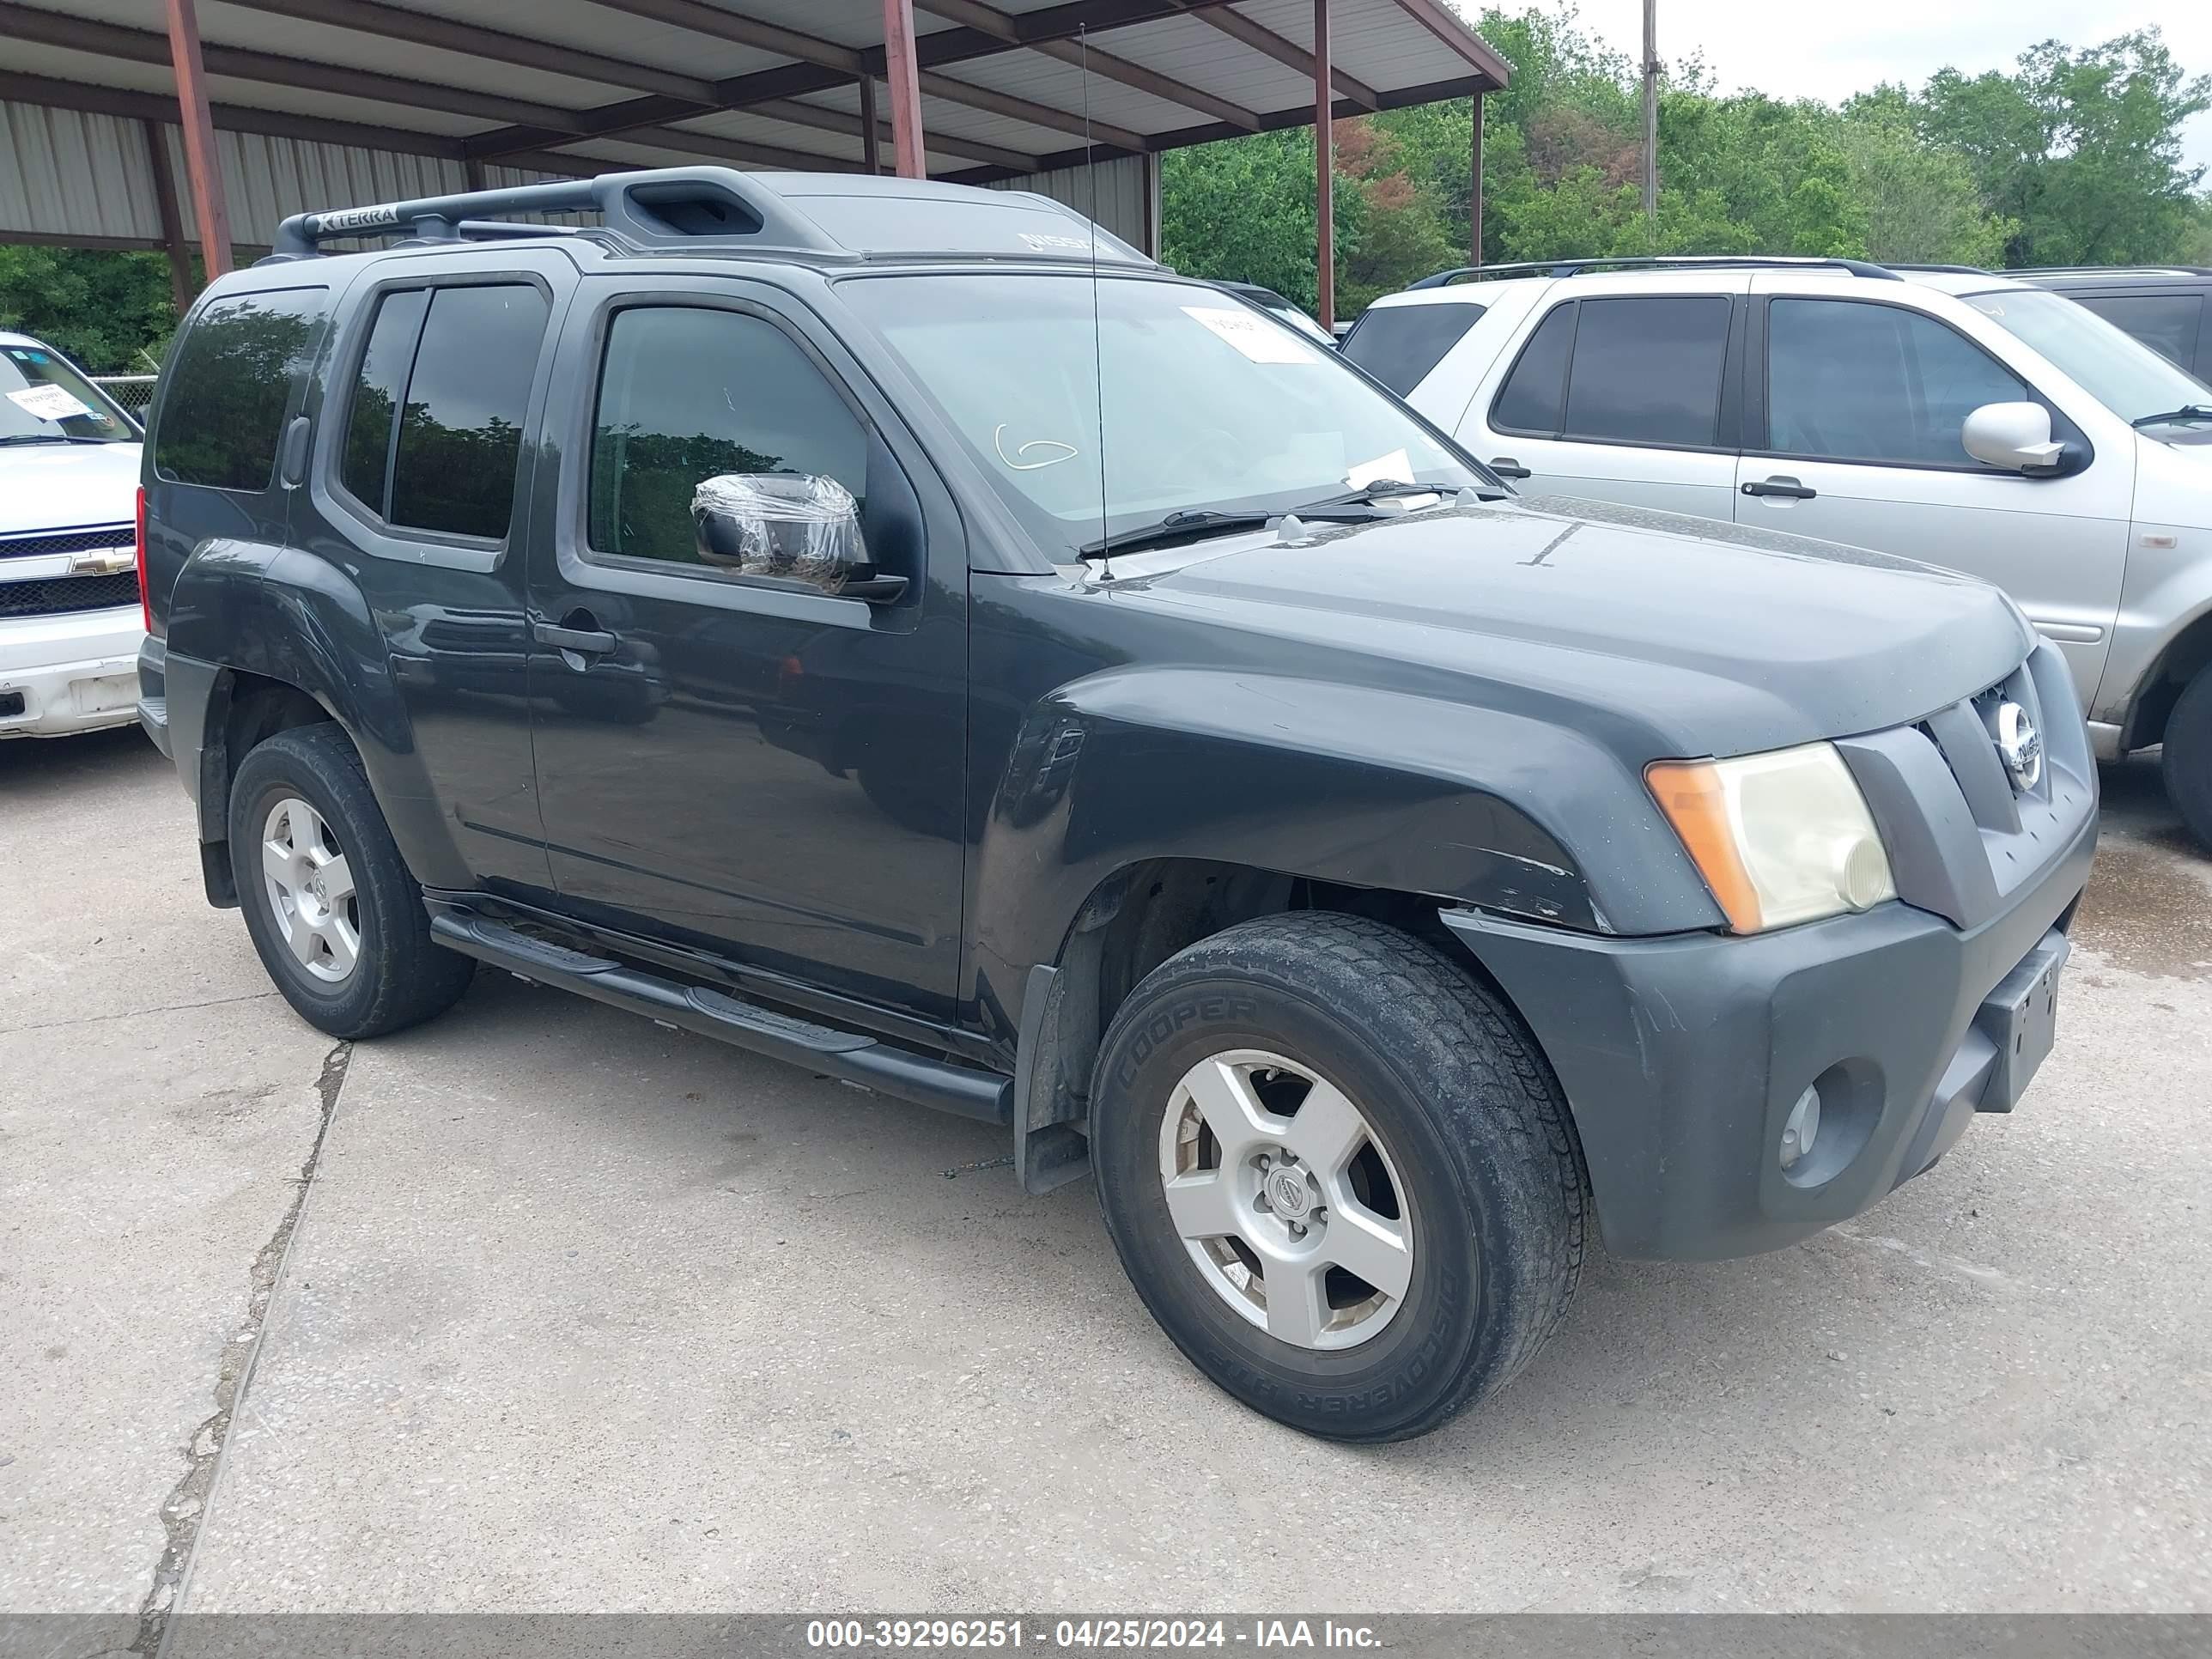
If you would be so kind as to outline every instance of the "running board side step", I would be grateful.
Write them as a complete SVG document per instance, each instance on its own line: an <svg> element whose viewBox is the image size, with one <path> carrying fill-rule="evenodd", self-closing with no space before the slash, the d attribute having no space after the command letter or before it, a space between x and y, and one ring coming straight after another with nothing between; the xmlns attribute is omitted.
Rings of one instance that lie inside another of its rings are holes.
<svg viewBox="0 0 2212 1659"><path fill-rule="evenodd" d="M892 1047L865 1035L839 1030L754 1005L712 988L691 986L617 961L538 939L468 911L437 907L434 902L430 930L439 944L532 981L544 983L895 1097L977 1121L1008 1127L1013 1121L1012 1082L1005 1077Z"/></svg>

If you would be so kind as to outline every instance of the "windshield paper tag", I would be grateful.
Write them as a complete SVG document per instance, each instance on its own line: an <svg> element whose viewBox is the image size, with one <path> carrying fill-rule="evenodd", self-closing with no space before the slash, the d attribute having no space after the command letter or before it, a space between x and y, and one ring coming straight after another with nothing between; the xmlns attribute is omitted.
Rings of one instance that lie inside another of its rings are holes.
<svg viewBox="0 0 2212 1659"><path fill-rule="evenodd" d="M1249 312L1216 307L1185 306L1180 309L1255 363L1309 364L1320 361L1313 348L1300 340L1286 328Z"/></svg>
<svg viewBox="0 0 2212 1659"><path fill-rule="evenodd" d="M42 384L7 392L9 399L27 412L40 419L55 421L91 415L90 408L58 385Z"/></svg>
<svg viewBox="0 0 2212 1659"><path fill-rule="evenodd" d="M1346 475L1346 483L1354 489L1364 489L1379 482L1389 481L1410 484L1417 482L1413 476L1413 471L1407 452L1401 447L1387 454L1352 466Z"/></svg>

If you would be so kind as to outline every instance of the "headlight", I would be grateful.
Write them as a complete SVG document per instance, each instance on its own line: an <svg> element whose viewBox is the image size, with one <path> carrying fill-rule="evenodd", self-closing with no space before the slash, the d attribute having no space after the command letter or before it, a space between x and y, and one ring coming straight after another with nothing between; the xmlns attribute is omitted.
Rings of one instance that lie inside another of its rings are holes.
<svg viewBox="0 0 2212 1659"><path fill-rule="evenodd" d="M1759 755L1715 761L1655 763L1645 769L1648 785L1735 932L1749 933L1869 907L1896 894L1886 852L1860 791L1834 746L1824 742Z"/></svg>

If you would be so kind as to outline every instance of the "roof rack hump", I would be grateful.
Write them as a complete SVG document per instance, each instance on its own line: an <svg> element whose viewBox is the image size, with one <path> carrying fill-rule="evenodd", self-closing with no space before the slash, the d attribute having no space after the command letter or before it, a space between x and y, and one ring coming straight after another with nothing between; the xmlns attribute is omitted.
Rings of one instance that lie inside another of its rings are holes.
<svg viewBox="0 0 2212 1659"><path fill-rule="evenodd" d="M597 211L608 231L639 246L665 246L716 238L736 238L832 255L845 251L825 231L771 191L733 169L713 166L609 173L588 179L561 180L291 216L278 227L270 256L277 260L315 257L325 240L403 234L433 241L460 240L466 235L529 234L529 228L491 223L508 215Z"/></svg>

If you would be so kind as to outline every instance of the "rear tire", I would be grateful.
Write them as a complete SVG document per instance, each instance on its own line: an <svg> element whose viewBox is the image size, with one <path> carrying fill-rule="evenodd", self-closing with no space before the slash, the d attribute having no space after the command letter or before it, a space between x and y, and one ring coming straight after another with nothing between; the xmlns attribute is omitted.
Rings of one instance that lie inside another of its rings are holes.
<svg viewBox="0 0 2212 1659"><path fill-rule="evenodd" d="M2170 714L2163 735L2162 772L2168 794L2188 830L2203 847L2212 852L2212 666L2200 670L2183 692Z"/></svg>
<svg viewBox="0 0 2212 1659"><path fill-rule="evenodd" d="M460 997L472 977L475 962L434 944L420 887L402 860L353 746L336 724L325 723L280 732L253 748L239 767L229 800L228 846L240 902L252 939L270 978L295 1010L316 1028L341 1039L370 1038L402 1029L442 1012Z"/></svg>
<svg viewBox="0 0 2212 1659"><path fill-rule="evenodd" d="M1313 1434L1346 1441L1381 1442L1425 1434L1511 1380L1563 1322L1582 1268L1588 1203L1579 1145L1557 1082L1520 1020L1443 952L1391 927L1344 915L1306 913L1266 917L1198 942L1148 975L1119 1009L1102 1048L1092 1103L1092 1153L1107 1228L1134 1287L1171 1340L1212 1380L1258 1412Z"/></svg>

